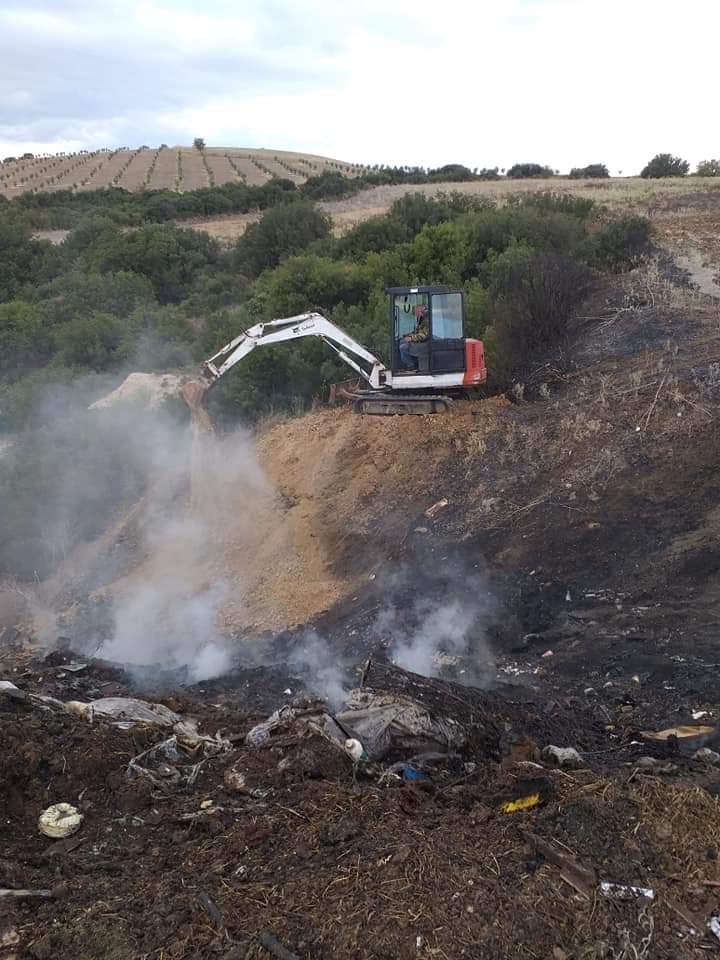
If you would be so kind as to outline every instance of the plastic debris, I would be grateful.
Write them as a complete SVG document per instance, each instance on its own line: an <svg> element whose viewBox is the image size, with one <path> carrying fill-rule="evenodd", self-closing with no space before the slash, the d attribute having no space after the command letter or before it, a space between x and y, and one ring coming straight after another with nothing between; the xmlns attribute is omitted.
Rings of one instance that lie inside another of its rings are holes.
<svg viewBox="0 0 720 960"><path fill-rule="evenodd" d="M651 900L655 898L655 892L650 888L646 888L604 881L600 883L600 889L603 895L612 899L629 900L643 898Z"/></svg>
<svg viewBox="0 0 720 960"><path fill-rule="evenodd" d="M693 754L692 759L711 765L720 765L720 753L708 748L704 747L699 749Z"/></svg>
<svg viewBox="0 0 720 960"><path fill-rule="evenodd" d="M709 930L714 936L720 940L720 917L714 916L709 920L707 925Z"/></svg>
<svg viewBox="0 0 720 960"><path fill-rule="evenodd" d="M277 710L266 720L252 728L247 734L245 738L246 745L256 749L266 744L269 740L273 731L285 724L292 722L295 718L295 711L287 705Z"/></svg>
<svg viewBox="0 0 720 960"><path fill-rule="evenodd" d="M92 722L95 718L112 719L121 729L129 729L136 724L161 727L170 727L182 720L180 715L161 704L126 697L107 697L85 703L80 701L68 701L63 705L66 712Z"/></svg>
<svg viewBox="0 0 720 960"><path fill-rule="evenodd" d="M692 720L700 720L710 715L708 711L704 710L697 710L692 712Z"/></svg>
<svg viewBox="0 0 720 960"><path fill-rule="evenodd" d="M501 812L509 814L529 809L539 805L541 800L540 793L537 792L513 801L509 801L503 804L500 808Z"/></svg>
<svg viewBox="0 0 720 960"><path fill-rule="evenodd" d="M361 742L359 740L352 738L347 738L344 743L344 747L346 751L355 763L358 763L362 761L367 761L368 757Z"/></svg>
<svg viewBox="0 0 720 960"><path fill-rule="evenodd" d="M646 741L668 745L674 742L683 753L694 752L698 748L704 746L717 735L717 728L706 725L681 725L658 731L642 731L641 736Z"/></svg>
<svg viewBox="0 0 720 960"><path fill-rule="evenodd" d="M9 681L4 680L0 680L0 694L19 702L25 702L28 698L27 694L20 690L16 685Z"/></svg>
<svg viewBox="0 0 720 960"><path fill-rule="evenodd" d="M553 745L548 745L543 749L542 754L543 758L554 761L558 766L569 768L578 768L584 766L584 762L578 751L573 747L560 747Z"/></svg>
<svg viewBox="0 0 720 960"><path fill-rule="evenodd" d="M245 774L231 766L226 769L223 777L225 786L229 789L239 793L244 793L248 792L248 788Z"/></svg>
<svg viewBox="0 0 720 960"><path fill-rule="evenodd" d="M64 802L60 802L47 807L40 816L38 822L38 829L44 835L51 838L59 839L68 837L77 832L83 820L83 815L71 804Z"/></svg>
<svg viewBox="0 0 720 960"><path fill-rule="evenodd" d="M369 758L376 760L380 759L391 750L404 750L419 753L423 751L455 751L464 745L466 738L464 729L452 720L435 716L420 703L404 696L392 694L376 694L366 688L350 691L347 701L347 709L336 715L336 721L329 717L322 725L324 734L336 739L332 729L338 725L354 735L362 743Z"/></svg>
<svg viewBox="0 0 720 960"><path fill-rule="evenodd" d="M443 498L435 503L425 511L425 516L432 519L449 505L449 502L447 498Z"/></svg>

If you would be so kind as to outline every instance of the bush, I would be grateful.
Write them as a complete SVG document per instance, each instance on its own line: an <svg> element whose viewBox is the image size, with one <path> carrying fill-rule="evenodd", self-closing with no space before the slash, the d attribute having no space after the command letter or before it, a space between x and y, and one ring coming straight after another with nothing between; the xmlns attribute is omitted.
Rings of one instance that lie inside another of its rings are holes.
<svg viewBox="0 0 720 960"><path fill-rule="evenodd" d="M668 153L657 154L643 169L639 175L643 178L681 177L687 175L689 168L689 162L678 157L674 157Z"/></svg>
<svg viewBox="0 0 720 960"><path fill-rule="evenodd" d="M511 195L507 200L507 205L511 207L525 208L530 207L545 212L561 213L576 217L581 220L586 220L594 210L596 205L594 200L573 195L569 193L560 193L549 191L540 191L533 193Z"/></svg>
<svg viewBox="0 0 720 960"><path fill-rule="evenodd" d="M512 178L539 178L554 177L554 172L552 168L535 163L517 163L507 170L507 177Z"/></svg>
<svg viewBox="0 0 720 960"><path fill-rule="evenodd" d="M714 159L699 162L694 175L701 177L715 177L720 176L720 160Z"/></svg>
<svg viewBox="0 0 720 960"><path fill-rule="evenodd" d="M651 248L653 230L650 221L643 217L631 215L612 222L590 235L583 246L584 257L591 265L614 271L621 271L635 267L647 256Z"/></svg>
<svg viewBox="0 0 720 960"><path fill-rule="evenodd" d="M330 219L308 201L297 201L273 207L257 222L250 225L235 246L236 264L250 276L257 276L264 270L278 265L285 257L302 252L312 242L330 235Z"/></svg>
<svg viewBox="0 0 720 960"><path fill-rule="evenodd" d="M602 164L592 164L581 168L572 168L569 175L570 179L605 178L609 178L609 171L606 165Z"/></svg>
<svg viewBox="0 0 720 960"><path fill-rule="evenodd" d="M147 277L153 286L156 297L161 303L178 302L187 296L196 277L203 268L217 264L221 258L218 243L206 234L193 230L169 226L153 225L144 228L103 238L86 252L85 259L89 267L102 272L129 272Z"/></svg>
<svg viewBox="0 0 720 960"><path fill-rule="evenodd" d="M491 261L488 272L489 289L493 299L494 320L488 341L489 360L488 365L494 385L507 388L513 377L522 376L535 361L564 340L572 312L588 293L591 285L591 274L586 268L561 254L538 252L517 243Z"/></svg>
<svg viewBox="0 0 720 960"><path fill-rule="evenodd" d="M320 174L309 178L300 189L301 196L314 200L334 199L352 195L362 188L363 184L361 180L347 177L338 171L325 170Z"/></svg>

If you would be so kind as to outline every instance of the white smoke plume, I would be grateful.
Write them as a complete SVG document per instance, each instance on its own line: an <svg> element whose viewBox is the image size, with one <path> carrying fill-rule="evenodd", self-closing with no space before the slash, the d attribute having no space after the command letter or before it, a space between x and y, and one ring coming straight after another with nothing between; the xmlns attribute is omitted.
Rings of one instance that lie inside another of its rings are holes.
<svg viewBox="0 0 720 960"><path fill-rule="evenodd" d="M50 397L36 427L21 438L16 451L18 481L13 488L12 513L0 519L0 531L12 545L0 559L0 580L3 560L21 566L22 581L37 600L36 608L66 610L59 626L51 619L37 625L47 647L63 633L76 649L127 664L154 664L166 668L187 666L190 679L201 680L223 673L231 661L220 618L231 587L224 574L221 555L231 537L235 549L254 528L258 495L271 496L270 486L258 463L251 434L241 430L222 436L191 432L183 402L153 411L133 405L88 411L88 391L80 384ZM233 602L238 608L237 581L233 581Z"/></svg>
<svg viewBox="0 0 720 960"><path fill-rule="evenodd" d="M344 703L349 687L345 680L345 663L337 650L333 650L325 639L314 630L310 629L303 633L289 654L289 664L300 673L308 688L317 695L326 699L332 708L336 709Z"/></svg>
<svg viewBox="0 0 720 960"><path fill-rule="evenodd" d="M488 629L497 611L497 602L485 576L474 571L469 574L456 564L448 564L436 571L437 586L424 582L421 586L407 569L398 574L393 583L394 602L383 607L376 619L375 631L386 644L390 658L400 667L430 677L440 676L445 665L458 665L457 679L469 684L485 687L491 685L494 677L494 659L488 638Z"/></svg>

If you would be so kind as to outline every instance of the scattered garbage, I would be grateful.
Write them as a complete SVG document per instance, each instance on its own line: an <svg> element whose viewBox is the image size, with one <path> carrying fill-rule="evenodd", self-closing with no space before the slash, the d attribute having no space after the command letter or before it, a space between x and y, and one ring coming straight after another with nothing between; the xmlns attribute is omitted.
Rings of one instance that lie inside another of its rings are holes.
<svg viewBox="0 0 720 960"><path fill-rule="evenodd" d="M711 716L707 710L697 710L692 712L692 719L697 721L709 716Z"/></svg>
<svg viewBox="0 0 720 960"><path fill-rule="evenodd" d="M658 758L650 756L643 756L634 761L633 765L640 770L651 770L657 774L670 774L675 773L679 770L676 764L662 760Z"/></svg>
<svg viewBox="0 0 720 960"><path fill-rule="evenodd" d="M16 685L9 681L4 680L0 680L0 695L1 695L18 702L24 702L28 699L27 694L20 690Z"/></svg>
<svg viewBox="0 0 720 960"><path fill-rule="evenodd" d="M540 804L541 798L540 793L537 792L516 800L505 802L500 808L501 812L509 814L530 809Z"/></svg>
<svg viewBox="0 0 720 960"><path fill-rule="evenodd" d="M443 498L435 503L425 511L425 516L430 519L433 519L450 504L447 498Z"/></svg>
<svg viewBox="0 0 720 960"><path fill-rule="evenodd" d="M77 832L84 818L74 805L64 802L60 802L47 807L41 814L38 821L38 829L45 836L56 839L66 838Z"/></svg>
<svg viewBox="0 0 720 960"><path fill-rule="evenodd" d="M543 758L551 760L561 767L572 768L578 768L584 766L584 762L582 757L576 749L572 747L560 747L553 745L548 745L543 749L542 754Z"/></svg>
<svg viewBox="0 0 720 960"><path fill-rule="evenodd" d="M720 753L706 747L704 747L699 749L693 754L692 759L711 765L720 765Z"/></svg>
<svg viewBox="0 0 720 960"><path fill-rule="evenodd" d="M53 896L53 891L46 889L36 889L38 890L0 888L0 901L4 899L14 899L18 900L33 899L51 899ZM0 947L14 944L19 942L19 938L12 943L7 944L0 941Z"/></svg>
<svg viewBox="0 0 720 960"><path fill-rule="evenodd" d="M707 923L708 928L713 935L720 940L720 916L713 916Z"/></svg>
<svg viewBox="0 0 720 960"><path fill-rule="evenodd" d="M249 731L244 739L247 746L257 749L266 744L269 740L273 731L282 725L293 721L296 715L296 711L292 708L288 706L283 706L277 710L266 720L258 724Z"/></svg>
<svg viewBox="0 0 720 960"><path fill-rule="evenodd" d="M342 737L343 746L349 732L362 744L369 759L379 760L392 750L409 751L413 753L437 750L453 753L464 745L466 738L463 728L450 718L436 717L418 701L396 694L375 693L367 688L350 691L346 703L346 709L332 717L326 716L317 722L324 735L339 741L339 732L348 731Z"/></svg>
<svg viewBox="0 0 720 960"><path fill-rule="evenodd" d="M369 758L361 742L353 738L349 738L345 740L344 747L346 751L355 763L358 763Z"/></svg>
<svg viewBox="0 0 720 960"><path fill-rule="evenodd" d="M152 746L130 760L127 769L128 777L144 777L164 795L181 786L189 786L194 784L204 764L211 758L229 750L231 746L230 742L217 735L213 737L199 735L194 721L187 721L176 725L174 735Z"/></svg>
<svg viewBox="0 0 720 960"><path fill-rule="evenodd" d="M655 892L651 888L647 888L604 881L600 883L600 889L603 895L611 899L622 900L629 900L642 898L652 900L655 898Z"/></svg>
<svg viewBox="0 0 720 960"><path fill-rule="evenodd" d="M86 703L78 701L68 701L63 705L66 712L92 722L97 717L113 720L121 729L129 729L136 724L161 727L171 727L182 720L181 716L163 705L133 698L117 697L109 697L95 700Z"/></svg>
<svg viewBox="0 0 720 960"><path fill-rule="evenodd" d="M231 790L240 793L248 793L248 788L246 778L244 773L231 766L226 769L223 778L225 786Z"/></svg>
<svg viewBox="0 0 720 960"><path fill-rule="evenodd" d="M681 725L658 731L642 731L641 736L645 741L668 745L675 744L680 751L686 753L694 753L698 748L706 745L708 741L713 740L717 735L717 728L706 725Z"/></svg>

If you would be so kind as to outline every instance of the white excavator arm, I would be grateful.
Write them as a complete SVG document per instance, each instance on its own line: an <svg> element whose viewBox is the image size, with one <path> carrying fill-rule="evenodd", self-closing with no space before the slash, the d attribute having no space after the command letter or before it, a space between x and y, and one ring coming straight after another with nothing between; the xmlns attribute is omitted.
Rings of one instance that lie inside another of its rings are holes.
<svg viewBox="0 0 720 960"><path fill-rule="evenodd" d="M379 389L387 385L391 378L384 364L373 354L318 312L310 312L287 318L276 319L254 325L227 344L203 364L206 379L213 384L257 347L271 345L294 339L311 336L318 337L335 351L341 359L366 380L372 388ZM369 370L360 365L358 358L369 364Z"/></svg>

